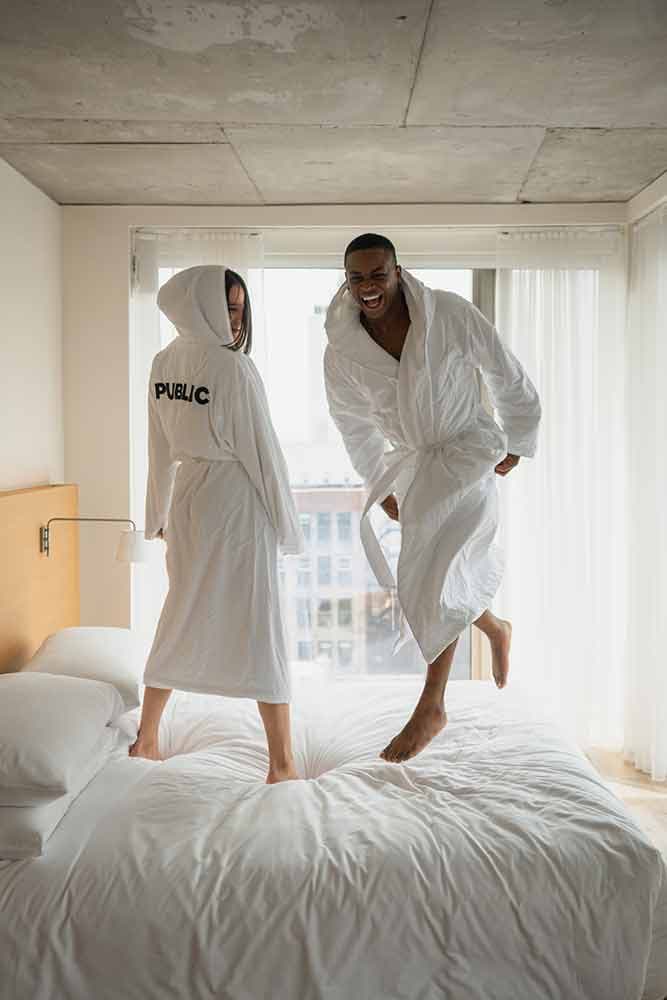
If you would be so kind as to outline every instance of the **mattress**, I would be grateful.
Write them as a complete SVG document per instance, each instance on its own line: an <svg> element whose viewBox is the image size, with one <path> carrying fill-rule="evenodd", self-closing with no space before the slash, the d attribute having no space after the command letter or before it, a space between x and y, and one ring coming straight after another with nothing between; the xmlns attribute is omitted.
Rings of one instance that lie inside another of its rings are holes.
<svg viewBox="0 0 667 1000"><path fill-rule="evenodd" d="M449 725L422 755L400 767L383 762L377 754L404 722L420 690L416 680L363 678L328 687L304 680L296 685L292 716L297 768L307 780L266 787L267 759L260 720L253 702L175 693L166 711L161 735L164 763L115 757L79 797L51 839L43 859L0 863L0 997L4 1000L257 1000L404 1000L530 1000L541 999L658 1000L667 995L667 880L661 857L587 760L523 694L477 682L451 682L448 701Z"/></svg>

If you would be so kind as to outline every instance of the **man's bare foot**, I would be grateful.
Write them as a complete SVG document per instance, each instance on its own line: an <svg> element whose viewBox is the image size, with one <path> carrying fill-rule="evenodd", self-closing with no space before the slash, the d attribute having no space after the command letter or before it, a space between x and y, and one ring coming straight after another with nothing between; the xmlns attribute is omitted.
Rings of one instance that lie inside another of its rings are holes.
<svg viewBox="0 0 667 1000"><path fill-rule="evenodd" d="M140 757L145 759L158 761L162 759L159 753L158 741L156 737L154 738L144 737L139 729L136 741L129 748L129 756L134 757Z"/></svg>
<svg viewBox="0 0 667 1000"><path fill-rule="evenodd" d="M447 725L447 714L440 703L417 704L409 721L397 736L393 738L386 748L381 752L380 757L389 762L401 763L415 756L423 750L428 744Z"/></svg>
<svg viewBox="0 0 667 1000"><path fill-rule="evenodd" d="M299 776L293 762L282 766L278 766L273 764L270 765L268 775L266 780L266 784L273 784L291 780L298 780Z"/></svg>
<svg viewBox="0 0 667 1000"><path fill-rule="evenodd" d="M512 633L512 626L510 622L505 620L500 620L500 626L497 632L493 636L489 636L492 654L492 674L497 687L501 689L506 687L510 664L509 657Z"/></svg>

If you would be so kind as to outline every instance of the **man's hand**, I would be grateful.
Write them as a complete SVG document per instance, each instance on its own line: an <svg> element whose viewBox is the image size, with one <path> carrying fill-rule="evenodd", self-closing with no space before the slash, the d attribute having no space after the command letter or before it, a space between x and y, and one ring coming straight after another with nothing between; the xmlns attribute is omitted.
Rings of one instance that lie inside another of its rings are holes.
<svg viewBox="0 0 667 1000"><path fill-rule="evenodd" d="M498 475L505 476L514 468L519 464L520 456L509 453L502 462L501 462L495 467L495 471Z"/></svg>
<svg viewBox="0 0 667 1000"><path fill-rule="evenodd" d="M398 503L396 498L393 494L384 499L380 505L391 520L399 521L399 512Z"/></svg>

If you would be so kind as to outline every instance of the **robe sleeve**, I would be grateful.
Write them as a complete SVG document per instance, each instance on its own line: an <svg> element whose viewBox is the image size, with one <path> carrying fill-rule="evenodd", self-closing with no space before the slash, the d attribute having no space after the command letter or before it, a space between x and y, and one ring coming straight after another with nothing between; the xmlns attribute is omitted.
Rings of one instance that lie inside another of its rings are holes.
<svg viewBox="0 0 667 1000"><path fill-rule="evenodd" d="M156 400L152 391L153 379L151 374L151 379L148 397L148 473L145 518L145 539L153 539L166 529L174 482L178 462L172 461L169 444L161 423Z"/></svg>
<svg viewBox="0 0 667 1000"><path fill-rule="evenodd" d="M260 377L248 359L238 358L236 390L232 401L230 445L235 455L243 465L265 508L270 521L275 531L280 549L285 554L298 554L304 550L304 541L289 481L287 466L271 420L267 398Z"/></svg>
<svg viewBox="0 0 667 1000"><path fill-rule="evenodd" d="M476 307L468 304L467 317L468 342L473 362L480 370L508 440L508 452L519 456L533 457L536 451L538 431L541 415L541 407L537 391L521 364L508 347L504 344L495 328Z"/></svg>
<svg viewBox="0 0 667 1000"><path fill-rule="evenodd" d="M354 469L363 480L368 490L386 471L385 452L385 437L371 419L368 398L337 359L336 353L330 346L325 350L324 361L325 386L330 414L340 433Z"/></svg>

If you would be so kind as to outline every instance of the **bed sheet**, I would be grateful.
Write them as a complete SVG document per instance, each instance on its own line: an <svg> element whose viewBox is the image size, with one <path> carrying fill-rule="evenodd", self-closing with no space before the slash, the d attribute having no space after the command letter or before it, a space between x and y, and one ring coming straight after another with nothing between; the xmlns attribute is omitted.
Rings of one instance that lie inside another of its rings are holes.
<svg viewBox="0 0 667 1000"><path fill-rule="evenodd" d="M667 882L661 857L587 761L523 695L474 681L450 684L449 726L421 756L401 766L387 764L376 755L402 723L418 694L417 681L368 678L329 688L318 682L298 684L292 711L297 768L310 780L269 787L263 784L268 760L255 704L201 695L173 695L161 733L165 763L116 758L100 773L71 809L40 860L0 863L0 991L1 1000L168 1000L248 1000L269 996L278 1000L378 1000L588 998L657 1000L667 994Z"/></svg>

